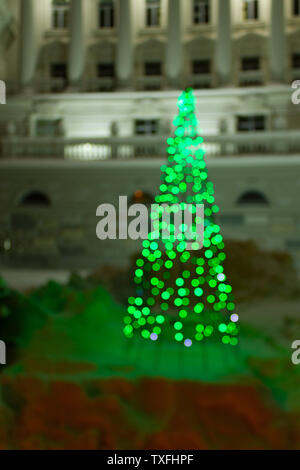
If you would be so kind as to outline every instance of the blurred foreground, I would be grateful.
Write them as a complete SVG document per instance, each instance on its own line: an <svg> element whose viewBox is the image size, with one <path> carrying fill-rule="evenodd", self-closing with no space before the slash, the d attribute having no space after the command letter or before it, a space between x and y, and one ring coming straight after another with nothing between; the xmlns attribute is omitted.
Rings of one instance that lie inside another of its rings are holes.
<svg viewBox="0 0 300 470"><path fill-rule="evenodd" d="M104 269L88 277L73 275L67 283L51 281L42 286L23 293L10 289L3 280L0 289L0 334L8 346L7 355L8 365L0 369L0 449L293 449L300 448L300 368L291 363L291 344L299 332L299 282L288 257L283 254L262 253L251 243L227 243L228 259L227 273L233 285L241 320L240 347L227 346L209 339L186 350L182 345L167 341L157 344L137 339L128 340L122 333L126 299L132 286L132 275L126 270Z"/></svg>

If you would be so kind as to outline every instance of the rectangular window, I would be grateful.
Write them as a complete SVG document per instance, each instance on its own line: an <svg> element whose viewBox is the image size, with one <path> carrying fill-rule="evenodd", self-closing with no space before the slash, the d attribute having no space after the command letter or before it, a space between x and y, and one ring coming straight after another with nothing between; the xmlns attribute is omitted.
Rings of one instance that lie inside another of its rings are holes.
<svg viewBox="0 0 300 470"><path fill-rule="evenodd" d="M36 123L36 136L41 137L50 137L59 136L60 134L61 124L61 120L57 119L51 119L53 120L45 119L39 119Z"/></svg>
<svg viewBox="0 0 300 470"><path fill-rule="evenodd" d="M135 123L135 134L138 135L149 135L158 134L159 122L158 120L136 120Z"/></svg>
<svg viewBox="0 0 300 470"><path fill-rule="evenodd" d="M58 78L67 79L67 67L66 63L53 63L55 64L51 64L50 70L50 74L52 78Z"/></svg>
<svg viewBox="0 0 300 470"><path fill-rule="evenodd" d="M241 59L241 70L244 71L255 71L260 70L260 58L258 57L246 57Z"/></svg>
<svg viewBox="0 0 300 470"><path fill-rule="evenodd" d="M98 66L98 77L107 77L114 78L115 76L115 70L114 63L99 63Z"/></svg>
<svg viewBox="0 0 300 470"><path fill-rule="evenodd" d="M265 116L261 115L255 115L251 116L238 116L237 123L237 130L240 132L248 132L261 131L265 130Z"/></svg>
<svg viewBox="0 0 300 470"><path fill-rule="evenodd" d="M300 16L300 0L292 0L293 2L293 12L294 16Z"/></svg>
<svg viewBox="0 0 300 470"><path fill-rule="evenodd" d="M208 60L194 60L192 63L192 73L195 75L206 74L210 74L211 72L211 64L210 60L206 59Z"/></svg>
<svg viewBox="0 0 300 470"><path fill-rule="evenodd" d="M243 19L246 20L257 20L259 16L259 4L258 0L243 0Z"/></svg>
<svg viewBox="0 0 300 470"><path fill-rule="evenodd" d="M70 26L69 25L70 3L69 0L54 0L52 4L52 27L55 29L66 29Z"/></svg>
<svg viewBox="0 0 300 470"><path fill-rule="evenodd" d="M194 0L193 11L193 20L194 24L205 24L209 23L210 19L210 0Z"/></svg>
<svg viewBox="0 0 300 470"><path fill-rule="evenodd" d="M294 53L292 56L292 68L295 69L300 69L300 53Z"/></svg>
<svg viewBox="0 0 300 470"><path fill-rule="evenodd" d="M113 0L100 0L99 7L99 28L114 28L115 19L115 15L114 4Z"/></svg>
<svg viewBox="0 0 300 470"><path fill-rule="evenodd" d="M146 77L147 76L160 76L161 74L161 62L145 62L144 67Z"/></svg>
<svg viewBox="0 0 300 470"><path fill-rule="evenodd" d="M160 15L161 11L160 0L146 0L146 26L149 27L156 27L160 25Z"/></svg>

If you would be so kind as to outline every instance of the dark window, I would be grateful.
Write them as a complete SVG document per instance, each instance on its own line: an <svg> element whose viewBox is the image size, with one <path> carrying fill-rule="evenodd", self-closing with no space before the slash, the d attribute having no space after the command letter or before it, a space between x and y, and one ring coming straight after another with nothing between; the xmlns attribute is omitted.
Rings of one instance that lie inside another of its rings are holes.
<svg viewBox="0 0 300 470"><path fill-rule="evenodd" d="M241 132L246 132L261 131L265 130L265 116L261 115L258 115L254 116L239 116L237 122L237 130Z"/></svg>
<svg viewBox="0 0 300 470"><path fill-rule="evenodd" d="M243 16L244 20L254 20L258 19L259 15L259 4L258 0L243 0Z"/></svg>
<svg viewBox="0 0 300 470"><path fill-rule="evenodd" d="M193 13L193 20L194 24L204 24L209 23L210 19L210 0L194 0Z"/></svg>
<svg viewBox="0 0 300 470"><path fill-rule="evenodd" d="M102 28L112 28L114 27L115 19L114 2L111 0L100 0L99 7L99 27Z"/></svg>
<svg viewBox="0 0 300 470"><path fill-rule="evenodd" d="M115 75L115 68L113 63L102 63L98 64L98 77L108 77L113 78Z"/></svg>
<svg viewBox="0 0 300 470"><path fill-rule="evenodd" d="M160 0L147 0L146 5L146 25L150 27L153 26L159 26L160 24L160 15L161 9L160 4Z"/></svg>
<svg viewBox="0 0 300 470"><path fill-rule="evenodd" d="M242 72L243 71L255 71L260 69L260 58L258 57L244 57L246 58L242 58L241 65Z"/></svg>
<svg viewBox="0 0 300 470"><path fill-rule="evenodd" d="M51 205L51 201L47 195L41 192L37 191L34 191L29 193L22 197L19 204L21 206L33 206L48 207Z"/></svg>
<svg viewBox="0 0 300 470"><path fill-rule="evenodd" d="M69 25L70 4L69 0L53 0L52 5L52 27L55 29L66 29L70 26Z"/></svg>
<svg viewBox="0 0 300 470"><path fill-rule="evenodd" d="M267 198L263 193L256 191L248 191L240 196L237 202L239 204L248 204L257 205L261 204L264 205L268 205L269 203L268 199Z"/></svg>
<svg viewBox="0 0 300 470"><path fill-rule="evenodd" d="M57 119L39 119L36 124L36 135L39 137L51 137L58 136L60 135L61 125L61 120Z"/></svg>
<svg viewBox="0 0 300 470"><path fill-rule="evenodd" d="M300 0L292 0L293 2L293 13L295 16L299 16L300 14Z"/></svg>
<svg viewBox="0 0 300 470"><path fill-rule="evenodd" d="M61 78L66 79L67 77L67 67L66 63L53 63L55 64L51 64L51 71L50 69L51 77L54 78Z"/></svg>
<svg viewBox="0 0 300 470"><path fill-rule="evenodd" d="M211 71L211 65L210 60L195 60L194 62L193 60L192 66L193 74L209 74Z"/></svg>
<svg viewBox="0 0 300 470"><path fill-rule="evenodd" d="M135 123L135 131L136 135L148 135L157 134L158 132L158 121L156 120L137 120Z"/></svg>
<svg viewBox="0 0 300 470"><path fill-rule="evenodd" d="M300 53L294 53L292 56L292 68L295 69L300 69Z"/></svg>
<svg viewBox="0 0 300 470"><path fill-rule="evenodd" d="M145 68L145 75L148 76L160 76L161 74L161 62L145 62L144 66Z"/></svg>

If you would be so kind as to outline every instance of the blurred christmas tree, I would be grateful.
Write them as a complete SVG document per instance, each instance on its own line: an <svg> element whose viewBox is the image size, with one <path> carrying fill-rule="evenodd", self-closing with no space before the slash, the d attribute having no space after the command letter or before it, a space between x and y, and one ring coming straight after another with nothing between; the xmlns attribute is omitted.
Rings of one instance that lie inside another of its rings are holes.
<svg viewBox="0 0 300 470"><path fill-rule="evenodd" d="M215 222L215 214L220 210L215 203L213 182L208 181L207 167L204 160L203 139L198 136L198 124L195 112L195 98L191 89L187 89L179 98L178 103L179 113L174 122L176 128L174 137L168 139L168 164L162 167L160 193L155 199L157 204L151 211L152 227L147 240L143 240L143 250L140 258L136 260L135 281L137 287L136 296L129 298L128 316L126 314L124 332L127 337L132 337L137 330L143 338L155 341L161 338L172 338L188 347L192 345L193 341L200 342L209 337L218 336L224 344L237 345L238 323L231 287L224 274L223 263L225 258L223 237L220 233L220 228ZM187 209L195 213L200 204L204 206L204 220L197 215L191 227L182 223L180 232L174 223L176 208L183 211ZM197 223L205 225L201 246L197 238L190 242L197 229ZM168 225L161 215L168 211L171 221Z"/></svg>

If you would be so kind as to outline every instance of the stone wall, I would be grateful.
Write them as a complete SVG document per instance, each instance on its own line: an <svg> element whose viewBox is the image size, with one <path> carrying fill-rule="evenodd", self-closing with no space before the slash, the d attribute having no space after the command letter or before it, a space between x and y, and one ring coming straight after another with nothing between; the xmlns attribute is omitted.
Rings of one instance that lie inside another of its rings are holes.
<svg viewBox="0 0 300 470"><path fill-rule="evenodd" d="M141 241L115 240L99 241L96 236L96 208L103 203L111 203L118 207L119 195L128 196L129 200L138 189L153 196L157 194L160 182L160 167L163 161L145 160L95 162L39 161L14 161L2 160L0 164L1 179L0 186L0 260L4 266L32 267L93 268L107 263L124 265L128 263L130 255L140 250ZM300 157L269 157L263 158L247 158L208 159L209 177L214 182L217 202L220 207L219 222L225 238L246 240L253 239L265 248L290 251L300 267L300 210L298 202L300 187L299 175ZM22 204L30 195L36 203ZM249 203L237 203L243 196L249 199ZM254 202L258 194L265 203Z"/></svg>

